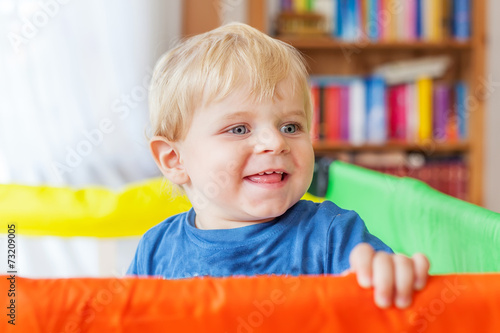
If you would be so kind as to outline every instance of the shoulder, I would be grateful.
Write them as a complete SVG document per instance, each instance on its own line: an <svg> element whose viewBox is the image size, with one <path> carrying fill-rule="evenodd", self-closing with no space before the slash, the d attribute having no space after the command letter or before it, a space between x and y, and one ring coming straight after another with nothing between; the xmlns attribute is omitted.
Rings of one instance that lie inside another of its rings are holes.
<svg viewBox="0 0 500 333"><path fill-rule="evenodd" d="M295 214L293 215L297 215L303 220L308 220L312 219L329 224L333 223L334 221L341 220L350 219L360 217L357 213L351 210L346 210L341 208L334 203L330 201L325 201L318 203L306 200L300 200L293 208Z"/></svg>
<svg viewBox="0 0 500 333"><path fill-rule="evenodd" d="M142 246L148 245L153 246L159 242L164 238L171 234L176 233L182 228L182 221L186 218L187 212L185 212L170 217L158 224L148 230L142 237L139 245Z"/></svg>
<svg viewBox="0 0 500 333"><path fill-rule="evenodd" d="M360 236L368 233L366 226L359 214L352 210L348 210L341 208L331 201L326 201L318 203L302 200L294 207L300 230L304 231L308 233L315 234L319 237L326 237L329 241L343 239L352 237L357 238Z"/></svg>
<svg viewBox="0 0 500 333"><path fill-rule="evenodd" d="M325 201L321 203L317 203L305 200L301 200L291 208L291 213L288 215L290 223L298 228L302 232L309 234L313 234L321 238L328 237L333 233L341 233L346 231L346 229L351 229L355 226L363 228L364 224L356 212L349 210L342 209L334 203L330 201Z"/></svg>

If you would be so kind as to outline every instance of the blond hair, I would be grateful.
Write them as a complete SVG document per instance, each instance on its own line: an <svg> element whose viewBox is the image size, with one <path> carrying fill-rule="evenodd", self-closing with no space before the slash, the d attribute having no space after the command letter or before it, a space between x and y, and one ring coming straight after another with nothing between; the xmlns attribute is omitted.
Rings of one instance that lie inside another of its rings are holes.
<svg viewBox="0 0 500 333"><path fill-rule="evenodd" d="M257 99L280 97L276 88L279 83L286 79L291 79L293 94L297 88L304 96L304 108L310 129L311 115L311 99L307 79L308 75L303 57L295 48L281 41L274 39L247 25L239 23L232 23L190 38L162 56L156 64L152 79L149 100L150 113L153 135L159 135L173 141L183 140L187 132L195 109L202 104L226 97L233 89L249 82L252 96Z"/></svg>

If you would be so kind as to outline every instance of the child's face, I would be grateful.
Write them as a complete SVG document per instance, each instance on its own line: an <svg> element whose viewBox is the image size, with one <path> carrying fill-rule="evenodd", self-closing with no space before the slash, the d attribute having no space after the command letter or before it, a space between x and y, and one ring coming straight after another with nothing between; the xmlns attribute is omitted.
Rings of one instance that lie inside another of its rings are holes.
<svg viewBox="0 0 500 333"><path fill-rule="evenodd" d="M250 224L268 221L282 214L300 199L306 191L312 179L314 163L314 154L308 131L302 93L293 94L285 81L278 86L282 98L259 102L250 97L248 89L236 89L227 98L197 109L185 139L179 142L180 157L189 179L184 188L197 214L196 223L199 228L213 229L238 227Z"/></svg>

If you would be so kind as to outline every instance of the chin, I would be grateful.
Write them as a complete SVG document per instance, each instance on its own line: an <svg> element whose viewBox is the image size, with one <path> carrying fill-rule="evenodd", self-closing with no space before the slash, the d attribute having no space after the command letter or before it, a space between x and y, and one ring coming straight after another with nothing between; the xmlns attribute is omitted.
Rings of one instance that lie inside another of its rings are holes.
<svg viewBox="0 0 500 333"><path fill-rule="evenodd" d="M262 207L261 206L259 210L253 209L253 211L250 215L254 216L255 218L262 219L269 219L269 220L280 216L284 214L291 206L286 205L288 206L276 207L277 206L269 207Z"/></svg>

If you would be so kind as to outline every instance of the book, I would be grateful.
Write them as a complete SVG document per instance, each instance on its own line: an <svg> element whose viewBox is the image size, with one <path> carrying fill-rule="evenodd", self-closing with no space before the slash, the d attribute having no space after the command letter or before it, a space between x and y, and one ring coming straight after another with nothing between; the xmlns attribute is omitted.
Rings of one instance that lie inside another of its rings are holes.
<svg viewBox="0 0 500 333"><path fill-rule="evenodd" d="M432 10L432 2L434 2L437 0L421 0L421 27L422 31L421 39L424 40L429 40L431 39L432 29L432 19L433 15Z"/></svg>
<svg viewBox="0 0 500 333"><path fill-rule="evenodd" d="M440 41L443 35L442 30L443 5L442 0L438 1L434 0L431 0L430 5L430 12L427 14L430 15L430 29L429 40L434 41Z"/></svg>
<svg viewBox="0 0 500 333"><path fill-rule="evenodd" d="M448 119L450 97L448 85L444 84L438 84L434 86L433 97L433 136L436 140L441 142L446 140L446 130Z"/></svg>
<svg viewBox="0 0 500 333"><path fill-rule="evenodd" d="M322 14L325 18L325 30L329 35L334 36L336 35L336 24L333 23L337 21L336 13L337 7L336 0L314 0L314 11Z"/></svg>
<svg viewBox="0 0 500 333"><path fill-rule="evenodd" d="M367 0L366 5L366 12L367 12L366 16L365 29L367 37L372 41L377 41L380 37L380 26L381 22L378 20L378 16L380 0Z"/></svg>
<svg viewBox="0 0 500 333"><path fill-rule="evenodd" d="M390 134L390 138L395 140L402 141L406 141L406 130L407 126L406 115L407 102L406 97L406 85L397 85L389 88L388 97L388 101Z"/></svg>
<svg viewBox="0 0 500 333"><path fill-rule="evenodd" d="M424 0L416 0L416 32L418 40L423 38L423 20L422 15L423 15L422 11L423 7L422 1Z"/></svg>
<svg viewBox="0 0 500 333"><path fill-rule="evenodd" d="M455 93L456 114L457 120L458 137L461 139L466 139L468 135L467 125L468 121L468 117L467 102L467 97L468 93L467 86L465 82L458 82L455 87L456 92Z"/></svg>
<svg viewBox="0 0 500 333"><path fill-rule="evenodd" d="M453 12L453 36L458 40L468 40L470 37L470 21L471 5L470 0L454 0L452 4Z"/></svg>
<svg viewBox="0 0 500 333"><path fill-rule="evenodd" d="M417 97L419 120L418 137L419 141L425 141L432 138L432 80L426 77L417 80Z"/></svg>
<svg viewBox="0 0 500 333"><path fill-rule="evenodd" d="M407 112L406 85L402 84L395 87L396 95L395 105L396 123L395 129L396 139L401 141L405 141L407 136L406 132L407 122L406 118L407 116Z"/></svg>
<svg viewBox="0 0 500 333"><path fill-rule="evenodd" d="M418 137L419 117L417 105L418 105L417 98L417 91L415 83L407 83L406 86L406 97L407 113L406 122L407 120L406 127L406 134L407 134L406 138L408 142L418 142Z"/></svg>
<svg viewBox="0 0 500 333"><path fill-rule="evenodd" d="M417 7L418 3L417 0L408 0L405 2L406 6L406 30L407 34L406 39L410 41L414 41L418 39L417 26Z"/></svg>
<svg viewBox="0 0 500 333"><path fill-rule="evenodd" d="M281 0L280 3L281 11L284 12L290 12L294 9L292 4L292 0Z"/></svg>
<svg viewBox="0 0 500 333"><path fill-rule="evenodd" d="M341 125L340 120L340 88L338 85L330 84L325 87L324 100L324 106L325 132L325 136L326 140L331 141L340 141L340 129Z"/></svg>
<svg viewBox="0 0 500 333"><path fill-rule="evenodd" d="M366 122L366 91L364 82L360 79L355 79L351 84L349 88L349 108L348 112L349 116L349 142L354 145L360 145L365 143L365 136L366 132L365 128Z"/></svg>
<svg viewBox="0 0 500 333"><path fill-rule="evenodd" d="M376 76L371 76L366 79L366 138L367 142L374 144L384 144L387 140L387 128L386 105L386 90L385 81L383 78Z"/></svg>
<svg viewBox="0 0 500 333"><path fill-rule="evenodd" d="M389 138L391 139L395 139L396 137L396 124L397 120L396 107L396 90L394 86L388 88L387 99L388 112L389 124Z"/></svg>
<svg viewBox="0 0 500 333"><path fill-rule="evenodd" d="M457 110L456 95L456 88L455 86L452 88L450 88L450 98L449 109L446 126L446 140L449 142L454 142L458 141L459 137L458 122Z"/></svg>
<svg viewBox="0 0 500 333"><path fill-rule="evenodd" d="M340 86L340 95L339 93L340 99L340 139L348 143L350 134L349 131L350 127L349 126L349 114L350 106L349 101L350 103L349 92L349 86L345 85Z"/></svg>
<svg viewBox="0 0 500 333"><path fill-rule="evenodd" d="M320 86L313 82L311 84L311 88L312 108L312 115L310 135L312 141L318 141L320 136L319 134L320 128L320 116L321 108L320 101L321 103L320 96Z"/></svg>
<svg viewBox="0 0 500 333"><path fill-rule="evenodd" d="M308 0L292 0L292 10L298 13L303 13L307 11L308 9Z"/></svg>

